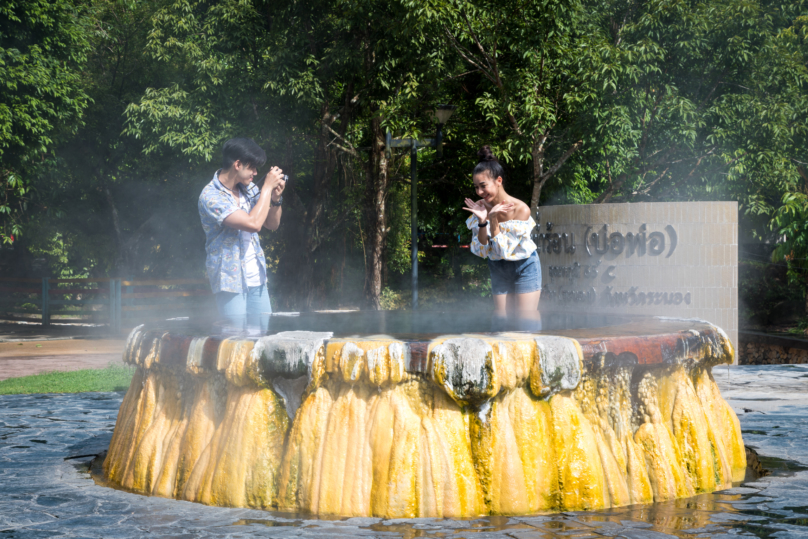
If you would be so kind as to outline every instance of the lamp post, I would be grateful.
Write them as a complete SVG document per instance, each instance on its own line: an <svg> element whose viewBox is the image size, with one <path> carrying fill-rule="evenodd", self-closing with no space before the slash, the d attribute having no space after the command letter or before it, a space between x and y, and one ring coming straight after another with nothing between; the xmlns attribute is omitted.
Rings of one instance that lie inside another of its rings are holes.
<svg viewBox="0 0 808 539"><path fill-rule="evenodd" d="M418 248L417 244L418 238L417 201L417 152L419 147L436 147L438 158L442 158L443 142L443 127L455 110L457 106L441 104L433 111L438 123L436 135L434 139L417 140L412 138L400 139L393 139L390 132L386 132L386 148L387 156L391 157L391 148L409 148L411 159L411 246L412 268L412 309L417 311L418 305Z"/></svg>

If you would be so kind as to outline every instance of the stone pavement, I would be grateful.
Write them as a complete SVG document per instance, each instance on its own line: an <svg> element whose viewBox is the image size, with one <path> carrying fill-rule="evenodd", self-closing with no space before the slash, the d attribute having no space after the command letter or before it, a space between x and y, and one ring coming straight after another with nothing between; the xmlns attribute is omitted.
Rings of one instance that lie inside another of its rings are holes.
<svg viewBox="0 0 808 539"><path fill-rule="evenodd" d="M192 503L137 495L96 485L88 471L94 457L107 448L122 397L120 393L0 396L0 538L67 537L288 537L315 538L365 537L441 537L477 539L497 538L616 537L643 539L757 536L766 537L808 537L808 396L808 365L787 366L748 366L714 369L722 391L739 414L747 444L755 446L774 475L718 493L669 502L599 511L511 518L491 517L471 520L350 518L342 519L318 519L302 515L253 510L210 507Z"/></svg>

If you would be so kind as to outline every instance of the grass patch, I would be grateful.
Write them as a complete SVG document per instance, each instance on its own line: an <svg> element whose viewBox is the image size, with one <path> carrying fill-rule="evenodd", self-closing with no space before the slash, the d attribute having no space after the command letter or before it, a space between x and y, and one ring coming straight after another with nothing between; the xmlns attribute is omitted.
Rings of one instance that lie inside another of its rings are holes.
<svg viewBox="0 0 808 539"><path fill-rule="evenodd" d="M0 395L19 394L52 393L104 392L113 391L125 391L129 387L135 368L121 365L111 365L103 369L90 369L64 372L56 371L34 375L8 379L0 381Z"/></svg>

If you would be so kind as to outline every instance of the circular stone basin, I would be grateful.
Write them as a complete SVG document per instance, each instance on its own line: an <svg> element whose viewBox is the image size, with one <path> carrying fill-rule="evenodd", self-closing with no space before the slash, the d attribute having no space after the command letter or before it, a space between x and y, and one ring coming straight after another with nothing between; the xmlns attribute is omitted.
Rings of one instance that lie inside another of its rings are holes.
<svg viewBox="0 0 808 539"><path fill-rule="evenodd" d="M128 339L123 359L138 368L121 407L103 472L111 484L141 493L217 505L268 508L325 515L397 517L466 517L591 509L674 499L725 488L744 478L746 459L738 419L720 394L711 373L712 365L733 362L732 344L721 330L701 320L550 314L528 324L534 331L495 331L496 325L525 327L525 321L493 323L473 313L350 313L271 317L271 335L256 337L211 335L183 320L134 329Z"/></svg>

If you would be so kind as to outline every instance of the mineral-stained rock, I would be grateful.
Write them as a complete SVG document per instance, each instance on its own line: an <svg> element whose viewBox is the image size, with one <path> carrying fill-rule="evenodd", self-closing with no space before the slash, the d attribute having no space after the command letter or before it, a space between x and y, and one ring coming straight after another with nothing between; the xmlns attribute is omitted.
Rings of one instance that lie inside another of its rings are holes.
<svg viewBox="0 0 808 539"><path fill-rule="evenodd" d="M129 337L123 359L138 368L121 408L104 469L109 482L137 492L216 505L273 508L326 515L398 517L456 517L592 509L670 499L722 489L743 478L746 460L738 419L721 396L710 371L713 365L732 362L733 348L721 330L696 321L692 329L636 337L578 338L521 333L444 336L425 343L406 342L384 335L336 340L328 333L286 332L257 340L175 335L138 326Z"/></svg>

